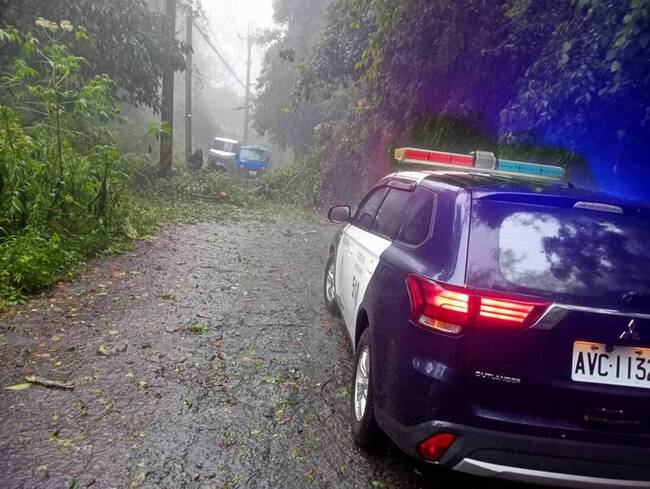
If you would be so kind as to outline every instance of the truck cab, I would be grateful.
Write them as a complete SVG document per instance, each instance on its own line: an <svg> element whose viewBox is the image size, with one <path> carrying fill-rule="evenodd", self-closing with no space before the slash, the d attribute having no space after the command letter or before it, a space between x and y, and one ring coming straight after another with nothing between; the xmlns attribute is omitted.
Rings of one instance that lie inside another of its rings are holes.
<svg viewBox="0 0 650 489"><path fill-rule="evenodd" d="M240 149L237 159L238 171L249 176L257 176L267 171L270 163L270 152L261 146L253 145L243 145Z"/></svg>

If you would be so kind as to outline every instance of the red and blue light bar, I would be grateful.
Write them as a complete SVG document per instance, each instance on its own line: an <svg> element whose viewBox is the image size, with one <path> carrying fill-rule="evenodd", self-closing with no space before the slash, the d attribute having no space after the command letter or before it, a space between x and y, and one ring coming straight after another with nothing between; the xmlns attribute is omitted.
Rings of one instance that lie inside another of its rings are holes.
<svg viewBox="0 0 650 489"><path fill-rule="evenodd" d="M470 167L474 165L474 157L471 155L466 155L429 150L425 150L413 148L398 148L395 152L395 158L400 161L404 161L409 160L421 162L427 162L437 164L446 164Z"/></svg>
<svg viewBox="0 0 650 489"><path fill-rule="evenodd" d="M395 156L398 162L431 166L447 169L466 170L473 170L478 173L556 180L565 178L565 170L562 166L546 165L529 162L522 162L496 158L492 152L479 151L469 154L460 154L406 147L396 149Z"/></svg>

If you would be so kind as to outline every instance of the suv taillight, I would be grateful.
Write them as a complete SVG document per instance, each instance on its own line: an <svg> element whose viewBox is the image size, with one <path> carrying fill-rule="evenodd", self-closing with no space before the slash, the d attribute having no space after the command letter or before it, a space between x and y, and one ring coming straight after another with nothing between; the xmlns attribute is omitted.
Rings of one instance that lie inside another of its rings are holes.
<svg viewBox="0 0 650 489"><path fill-rule="evenodd" d="M499 292L476 290L436 282L414 274L409 274L406 281L411 303L411 320L420 326L456 335L469 327L500 327L525 329L534 323L550 305L549 301L528 298Z"/></svg>

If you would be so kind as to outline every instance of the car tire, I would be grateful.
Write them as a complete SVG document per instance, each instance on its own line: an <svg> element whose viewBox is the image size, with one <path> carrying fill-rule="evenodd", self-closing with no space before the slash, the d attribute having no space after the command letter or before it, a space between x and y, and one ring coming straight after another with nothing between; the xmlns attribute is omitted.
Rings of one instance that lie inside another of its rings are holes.
<svg viewBox="0 0 650 489"><path fill-rule="evenodd" d="M339 316L339 309L336 301L335 284L335 269L336 263L335 254L331 254L326 264L323 282L323 293L325 306L329 313L335 316Z"/></svg>
<svg viewBox="0 0 650 489"><path fill-rule="evenodd" d="M382 433L376 421L374 411L374 402L372 366L372 351L370 341L370 331L368 327L361 336L356 350L352 383L351 416L351 428L354 441L360 446L366 448L377 448L377 442L381 440Z"/></svg>

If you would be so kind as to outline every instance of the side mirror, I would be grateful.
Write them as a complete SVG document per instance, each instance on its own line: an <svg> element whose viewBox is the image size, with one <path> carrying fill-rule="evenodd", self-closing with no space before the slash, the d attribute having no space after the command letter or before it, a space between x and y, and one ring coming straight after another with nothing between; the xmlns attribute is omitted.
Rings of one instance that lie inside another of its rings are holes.
<svg viewBox="0 0 650 489"><path fill-rule="evenodd" d="M331 222L339 224L345 223L349 223L351 220L351 207L348 205L338 205L330 208L328 212L328 218Z"/></svg>

